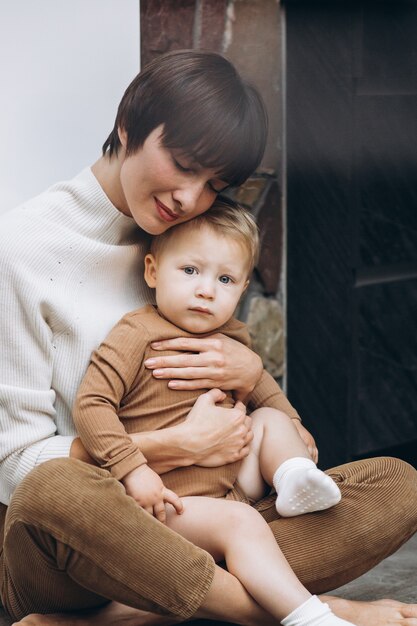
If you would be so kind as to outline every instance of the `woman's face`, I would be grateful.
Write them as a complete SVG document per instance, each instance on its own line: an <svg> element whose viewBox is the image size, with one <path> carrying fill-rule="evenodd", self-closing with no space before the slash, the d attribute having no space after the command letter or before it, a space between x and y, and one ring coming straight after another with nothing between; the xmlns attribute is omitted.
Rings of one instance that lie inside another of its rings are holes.
<svg viewBox="0 0 417 626"><path fill-rule="evenodd" d="M227 183L217 178L215 171L203 168L186 157L179 150L163 147L161 140L163 125L153 130L136 153L123 157L120 172L120 183L125 205L120 209L134 219L140 228L152 235L160 234L172 226L190 219L206 211L212 204L218 192L226 187ZM120 130L120 138L125 149L127 136Z"/></svg>

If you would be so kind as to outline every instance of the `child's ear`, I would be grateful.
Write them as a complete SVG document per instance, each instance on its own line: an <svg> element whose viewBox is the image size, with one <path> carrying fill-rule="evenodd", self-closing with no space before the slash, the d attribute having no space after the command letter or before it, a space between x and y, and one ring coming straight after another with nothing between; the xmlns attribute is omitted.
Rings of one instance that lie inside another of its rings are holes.
<svg viewBox="0 0 417 626"><path fill-rule="evenodd" d="M144 277L147 284L150 288L156 288L156 258L150 253L145 256L144 263L145 264Z"/></svg>
<svg viewBox="0 0 417 626"><path fill-rule="evenodd" d="M249 285L250 281L250 279L247 279L245 283L243 288L243 292L241 293L244 293Z"/></svg>

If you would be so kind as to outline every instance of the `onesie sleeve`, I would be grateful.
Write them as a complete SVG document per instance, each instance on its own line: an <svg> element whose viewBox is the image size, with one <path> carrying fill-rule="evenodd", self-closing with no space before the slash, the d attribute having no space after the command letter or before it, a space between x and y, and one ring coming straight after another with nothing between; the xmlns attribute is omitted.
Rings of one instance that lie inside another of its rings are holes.
<svg viewBox="0 0 417 626"><path fill-rule="evenodd" d="M114 327L99 348L93 353L90 364L81 385L74 405L73 416L77 430L86 449L102 468L108 469L117 480L121 479L134 469L146 463L145 457L127 433L118 416L120 405L136 377L142 362L146 346L149 340L147 332L143 326L137 323L133 314L128 314Z"/></svg>
<svg viewBox="0 0 417 626"><path fill-rule="evenodd" d="M247 401L252 410L263 407L270 407L281 411L285 413L291 418L301 420L301 418L295 409L290 403L278 384L272 376L264 369L261 378L250 395ZM233 318L224 328L225 333L252 349L252 344L249 332L247 326L243 323Z"/></svg>
<svg viewBox="0 0 417 626"><path fill-rule="evenodd" d="M69 455L74 436L68 435L57 435L55 401L56 394L52 387L54 356L53 336L48 321L46 303L39 294L42 289L36 276L36 268L24 262L24 251L4 229L0 238L0 298L1 304L0 327L1 347L0 370L0 501L7 505L16 487L29 471L46 460Z"/></svg>

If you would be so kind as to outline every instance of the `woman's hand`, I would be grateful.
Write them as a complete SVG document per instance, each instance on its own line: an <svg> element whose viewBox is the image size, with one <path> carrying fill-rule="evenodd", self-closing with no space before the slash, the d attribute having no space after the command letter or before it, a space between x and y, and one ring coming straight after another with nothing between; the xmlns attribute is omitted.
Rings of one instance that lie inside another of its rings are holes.
<svg viewBox="0 0 417 626"><path fill-rule="evenodd" d="M251 392L261 376L263 368L261 358L241 343L222 334L218 333L206 338L178 338L152 343L152 349L157 350L173 350L184 351L184 354L156 357L145 360L145 366L153 371L153 375L159 379L171 379L167 385L173 389L185 390L220 388L226 390L234 390L236 399L244 400Z"/></svg>
<svg viewBox="0 0 417 626"><path fill-rule="evenodd" d="M197 399L186 420L177 425L160 430L136 433L130 435L143 453L152 469L156 470L159 475L177 468L193 465L200 465L212 467L227 464L244 458L249 452L249 445L253 437L251 429L251 418L247 416L244 405L238 401L233 409L215 406L225 398L225 393L217 389L212 389L202 395Z"/></svg>
<svg viewBox="0 0 417 626"><path fill-rule="evenodd" d="M199 397L196 401L186 420L177 427L182 429L183 442L192 452L194 464L209 467L219 466L243 459L249 452L249 445L253 437L251 426L251 418L246 415L246 408L239 400L233 408L217 407L216 403L222 401L226 395L218 389L212 389Z"/></svg>
<svg viewBox="0 0 417 626"><path fill-rule="evenodd" d="M165 487L159 475L151 469L148 465L144 464L128 473L122 480L127 494L134 498L139 505L162 523L166 522L165 502L171 504L175 509L177 514L181 514L183 510L183 505L179 497L172 491Z"/></svg>
<svg viewBox="0 0 417 626"><path fill-rule="evenodd" d="M299 419L293 419L292 421L305 445L307 446L309 454L310 454L313 461L317 464L318 460L318 450L315 441L313 437L310 433L302 424Z"/></svg>

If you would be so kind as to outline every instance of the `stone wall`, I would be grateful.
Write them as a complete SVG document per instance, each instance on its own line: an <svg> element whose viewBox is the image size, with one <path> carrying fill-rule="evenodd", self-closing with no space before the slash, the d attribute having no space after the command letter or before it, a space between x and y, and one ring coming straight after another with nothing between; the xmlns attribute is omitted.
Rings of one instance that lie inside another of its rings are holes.
<svg viewBox="0 0 417 626"><path fill-rule="evenodd" d="M254 274L248 294L239 309L239 317L248 323L254 342L255 348L261 355L268 370L277 378L283 374L284 352L284 328L282 308L282 283L283 227L281 202L282 150L282 91L281 12L278 0L141 0L141 58L142 66L160 54L176 49L195 48L220 52L232 61L242 74L259 89L265 101L269 118L269 137L266 152L260 169L249 181L234 194L235 198L250 208L256 216L260 229L262 245L260 260Z"/></svg>

